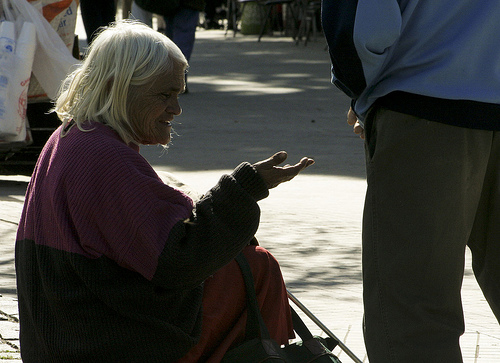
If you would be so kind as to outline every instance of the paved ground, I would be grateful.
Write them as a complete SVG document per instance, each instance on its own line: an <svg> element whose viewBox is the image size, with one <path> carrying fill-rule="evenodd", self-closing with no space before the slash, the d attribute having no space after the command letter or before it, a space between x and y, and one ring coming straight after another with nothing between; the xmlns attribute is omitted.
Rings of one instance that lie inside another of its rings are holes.
<svg viewBox="0 0 500 363"><path fill-rule="evenodd" d="M144 147L142 152L158 171L174 173L194 188L204 191L213 186L223 172L230 171L241 161L258 161L279 150L288 150L291 163L306 155L315 158L316 164L294 180L271 191L270 197L261 202L262 219L257 239L280 260L284 277L290 290L301 301L362 360L366 362L361 326L362 315L360 254L361 250L361 217L365 188L363 150L362 143L344 122L349 101L329 84L329 62L324 42L319 38L306 46L294 44L289 37L265 37L259 44L254 36L224 37L224 31L199 31L189 74L189 94L180 96L184 111L175 127L178 134L168 152L156 147ZM16 224L20 216L27 177L0 177L0 295L0 361L19 360L17 312L14 267L14 244ZM500 330L473 278L469 254L463 288L463 299L467 326L462 341L465 362L500 362ZM345 363L351 360L342 352L336 350ZM321 333L313 324L307 323L317 334Z"/></svg>

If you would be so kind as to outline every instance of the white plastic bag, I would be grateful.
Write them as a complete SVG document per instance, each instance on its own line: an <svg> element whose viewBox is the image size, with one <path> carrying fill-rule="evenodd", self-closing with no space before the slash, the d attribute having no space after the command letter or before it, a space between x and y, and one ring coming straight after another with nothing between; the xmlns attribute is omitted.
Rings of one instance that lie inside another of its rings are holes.
<svg viewBox="0 0 500 363"><path fill-rule="evenodd" d="M11 115L13 110L11 98L13 81L12 73L15 71L15 51L16 41L14 23L5 21L0 24L0 136L5 137L17 136L17 123Z"/></svg>
<svg viewBox="0 0 500 363"><path fill-rule="evenodd" d="M26 139L26 118L27 96L28 89L35 50L36 31L34 25L28 22L19 22L3 21L0 25L0 138L6 141L22 141Z"/></svg>
<svg viewBox="0 0 500 363"><path fill-rule="evenodd" d="M36 29L36 36L37 40L36 45L35 58L36 62L33 63L33 72L37 79L49 98L53 98L56 96L62 81L72 69L72 67L80 63L80 61L74 58L61 38L38 10L31 4L25 0L2 0L5 14L7 20L20 19L25 22L29 22L33 23Z"/></svg>
<svg viewBox="0 0 500 363"><path fill-rule="evenodd" d="M75 32L76 28L79 0L29 0L27 1L38 10L49 23L62 40L71 54L74 54L75 46ZM51 102L49 98L35 75L32 75L30 82L28 93L28 103ZM77 50L80 45L77 45Z"/></svg>
<svg viewBox="0 0 500 363"><path fill-rule="evenodd" d="M62 81L71 70L71 67L80 62L71 55L66 45L58 34L43 16L40 10L25 0L0 0L3 13L2 23L0 25L0 143L2 147L18 145L29 145L32 141L26 117L26 111L28 100L28 88L30 83L32 71L37 81L50 98L55 98Z"/></svg>

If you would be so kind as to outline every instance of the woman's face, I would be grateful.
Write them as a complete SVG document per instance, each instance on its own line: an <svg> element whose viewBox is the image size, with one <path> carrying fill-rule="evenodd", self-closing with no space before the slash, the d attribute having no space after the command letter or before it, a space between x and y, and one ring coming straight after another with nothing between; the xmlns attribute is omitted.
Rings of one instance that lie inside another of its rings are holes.
<svg viewBox="0 0 500 363"><path fill-rule="evenodd" d="M179 94L183 92L185 87L185 78L184 69L179 65L175 65L173 72L165 73L155 79L149 84L138 86L131 86L129 93L128 115L131 124L138 138L136 141L142 144L168 144L171 138L171 122L175 116L181 115L182 110L178 101Z"/></svg>

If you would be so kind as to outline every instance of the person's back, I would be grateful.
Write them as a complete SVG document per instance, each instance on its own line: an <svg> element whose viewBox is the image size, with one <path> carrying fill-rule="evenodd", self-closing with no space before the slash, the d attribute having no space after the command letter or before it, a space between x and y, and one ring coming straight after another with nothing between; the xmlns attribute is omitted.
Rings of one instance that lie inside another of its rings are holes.
<svg viewBox="0 0 500 363"><path fill-rule="evenodd" d="M394 0L389 1L361 0L355 2L323 0L322 21L332 60L332 81L352 99L348 122L365 140L368 184L363 223L363 265L365 341L370 362L462 362L459 340L464 331L464 320L460 296L466 245L472 250L474 273L496 317L500 319L500 291L499 287L500 231L497 221L500 214L500 161L497 157L500 151L500 66L499 33L500 2L496 0L477 1L471 0L444 1Z"/></svg>

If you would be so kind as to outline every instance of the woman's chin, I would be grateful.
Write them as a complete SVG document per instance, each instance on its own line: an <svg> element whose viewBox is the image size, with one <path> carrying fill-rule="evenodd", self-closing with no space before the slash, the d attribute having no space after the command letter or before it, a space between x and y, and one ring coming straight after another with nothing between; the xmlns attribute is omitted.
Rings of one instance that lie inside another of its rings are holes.
<svg viewBox="0 0 500 363"><path fill-rule="evenodd" d="M171 136L169 133L168 136L161 136L157 135L156 137L148 138L147 140L143 140L142 142L139 142L144 145L167 145L171 140Z"/></svg>
<svg viewBox="0 0 500 363"><path fill-rule="evenodd" d="M171 126L166 126L168 127L163 128L157 132L153 135L152 135L148 138L149 142L147 144L153 145L154 144L159 144L164 145L168 144L171 140Z"/></svg>

